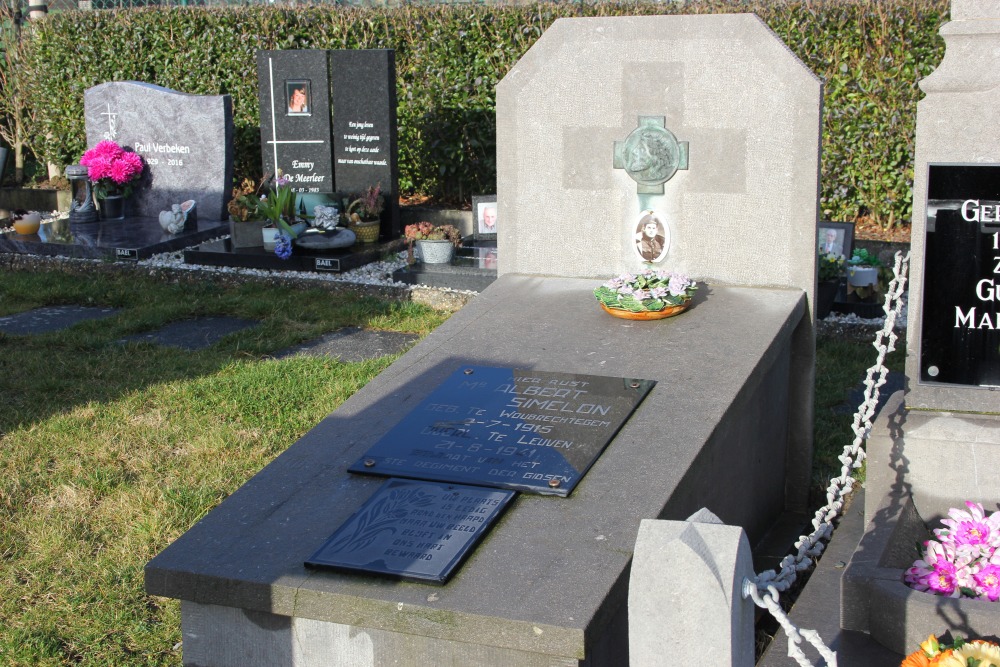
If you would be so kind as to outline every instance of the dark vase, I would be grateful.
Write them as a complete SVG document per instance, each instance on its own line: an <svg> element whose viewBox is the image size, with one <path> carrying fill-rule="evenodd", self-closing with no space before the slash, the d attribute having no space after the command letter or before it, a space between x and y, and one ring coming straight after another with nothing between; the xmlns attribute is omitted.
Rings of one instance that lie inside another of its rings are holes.
<svg viewBox="0 0 1000 667"><path fill-rule="evenodd" d="M104 198L98 200L99 204L100 216L102 220L119 220L124 219L125 197L121 195L109 195Z"/></svg>
<svg viewBox="0 0 1000 667"><path fill-rule="evenodd" d="M816 316L817 319L823 319L830 314L839 286L839 281L825 281L817 283Z"/></svg>

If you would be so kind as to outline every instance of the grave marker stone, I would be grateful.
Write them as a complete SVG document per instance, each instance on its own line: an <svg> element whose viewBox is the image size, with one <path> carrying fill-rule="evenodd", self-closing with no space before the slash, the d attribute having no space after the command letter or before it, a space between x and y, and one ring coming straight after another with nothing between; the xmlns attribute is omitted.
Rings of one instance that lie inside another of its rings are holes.
<svg viewBox="0 0 1000 667"><path fill-rule="evenodd" d="M157 217L160 211L169 210L171 205L190 199L196 200L199 220L228 220L226 206L231 194L233 174L233 139L234 131L231 100L228 95L210 96L187 94L146 83L126 81L105 83L88 89L84 96L87 142L90 147L107 138L142 155L147 167L129 202L129 214L140 217Z"/></svg>
<svg viewBox="0 0 1000 667"><path fill-rule="evenodd" d="M395 54L394 50L336 50L330 52L333 117L333 142L337 192L357 193L380 183L386 201L382 232L396 238L400 234L398 205L397 120Z"/></svg>
<svg viewBox="0 0 1000 667"><path fill-rule="evenodd" d="M279 51L258 51L257 56L263 173L272 175L279 172L291 178L291 187L299 193L331 193L335 191L334 173L331 152L330 72L329 50L283 50Z"/></svg>

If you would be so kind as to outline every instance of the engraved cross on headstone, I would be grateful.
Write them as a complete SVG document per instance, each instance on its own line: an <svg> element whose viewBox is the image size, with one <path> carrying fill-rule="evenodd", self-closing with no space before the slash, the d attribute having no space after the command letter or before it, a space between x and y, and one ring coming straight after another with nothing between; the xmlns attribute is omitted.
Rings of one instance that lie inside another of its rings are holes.
<svg viewBox="0 0 1000 667"><path fill-rule="evenodd" d="M279 172L279 159L278 150L280 145L301 144L324 144L329 142L325 139L290 139L282 140L278 139L278 113L275 100L280 99L281 93L275 89L273 59L269 57L267 61L270 93L271 117L270 139L265 140L271 149L272 156L270 173L276 176Z"/></svg>
<svg viewBox="0 0 1000 667"><path fill-rule="evenodd" d="M638 116L638 127L633 130L625 140L614 142L613 168L624 169L631 178L637 182L637 194L664 194L663 184L671 178L679 170L687 170L689 146L687 141L679 142L673 133L665 127L665 118L661 116Z"/></svg>

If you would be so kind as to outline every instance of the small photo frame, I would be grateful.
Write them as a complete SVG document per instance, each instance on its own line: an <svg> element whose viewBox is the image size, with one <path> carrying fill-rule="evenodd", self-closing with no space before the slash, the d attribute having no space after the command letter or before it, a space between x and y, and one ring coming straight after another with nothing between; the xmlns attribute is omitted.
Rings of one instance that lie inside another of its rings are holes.
<svg viewBox="0 0 1000 667"><path fill-rule="evenodd" d="M286 114L289 116L307 116L311 115L311 84L309 80L301 79L285 80L286 104Z"/></svg>
<svg viewBox="0 0 1000 667"><path fill-rule="evenodd" d="M475 217L475 232L474 237L478 239L495 239L497 232L497 196L495 194L489 195L473 196L473 213Z"/></svg>
<svg viewBox="0 0 1000 667"><path fill-rule="evenodd" d="M818 252L822 254L830 254L842 256L846 259L850 259L853 253L854 223L820 221L818 227L817 244Z"/></svg>
<svg viewBox="0 0 1000 667"><path fill-rule="evenodd" d="M669 228L661 215L653 210L644 210L640 215L633 234L634 246L636 253L643 262L654 263L662 261L668 253L670 242L670 235Z"/></svg>

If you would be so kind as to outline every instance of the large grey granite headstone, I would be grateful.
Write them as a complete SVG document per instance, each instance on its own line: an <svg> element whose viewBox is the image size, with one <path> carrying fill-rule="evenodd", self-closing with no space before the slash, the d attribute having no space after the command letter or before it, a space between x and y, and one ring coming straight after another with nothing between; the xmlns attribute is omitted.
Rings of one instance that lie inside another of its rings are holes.
<svg viewBox="0 0 1000 667"><path fill-rule="evenodd" d="M278 171L292 179L290 185L297 193L331 193L335 191L332 157L331 128L329 50L284 50L280 51L257 51L257 57L263 174L274 174Z"/></svg>
<svg viewBox="0 0 1000 667"><path fill-rule="evenodd" d="M142 156L148 167L130 199L129 213L136 216L157 217L160 211L169 210L171 205L193 198L197 203L197 214L201 220L228 220L226 206L231 194L233 174L233 140L234 130L231 98L227 95L213 96L191 95L146 83L127 81L105 83L86 90L84 98L88 148L103 140L110 139Z"/></svg>
<svg viewBox="0 0 1000 667"><path fill-rule="evenodd" d="M375 49L371 50L334 50L330 52L333 117L333 143L337 191L358 193L380 183L386 204L382 217L382 234L394 238L400 235L398 200L399 193L398 182L397 115L395 50Z"/></svg>
<svg viewBox="0 0 1000 667"><path fill-rule="evenodd" d="M796 338L791 391L798 398L792 413L792 434L802 457L791 465L801 490L807 487L811 445L814 342L812 307L815 284L822 84L757 16L729 15L558 19L497 85L498 218L504 221L497 235L501 274L512 273L606 279L623 272L639 270L644 264L636 252L635 227L645 209L657 211L673 239L666 257L657 267L684 272L711 284L789 287L805 291L811 310ZM639 125L663 127L677 138L672 177L662 185L663 194L652 194L631 176L637 169L616 168L615 145L626 141Z"/></svg>

